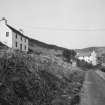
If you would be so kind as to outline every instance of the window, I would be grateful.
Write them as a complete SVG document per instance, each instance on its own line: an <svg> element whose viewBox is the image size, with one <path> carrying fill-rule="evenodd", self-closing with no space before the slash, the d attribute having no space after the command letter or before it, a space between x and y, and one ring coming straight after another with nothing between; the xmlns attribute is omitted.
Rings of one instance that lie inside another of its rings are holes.
<svg viewBox="0 0 105 105"><path fill-rule="evenodd" d="M16 48L17 46L17 41L16 43Z"/></svg>
<svg viewBox="0 0 105 105"><path fill-rule="evenodd" d="M6 32L6 37L10 36L9 35L9 32Z"/></svg>
<svg viewBox="0 0 105 105"><path fill-rule="evenodd" d="M22 41L22 37L21 35L21 39Z"/></svg>
<svg viewBox="0 0 105 105"><path fill-rule="evenodd" d="M24 47L25 51L26 49L26 44Z"/></svg>
<svg viewBox="0 0 105 105"><path fill-rule="evenodd" d="M25 41L26 43L26 39L25 37Z"/></svg>
<svg viewBox="0 0 105 105"><path fill-rule="evenodd" d="M16 34L16 40L17 38L17 32Z"/></svg>
<svg viewBox="0 0 105 105"><path fill-rule="evenodd" d="M20 44L20 50L22 50L22 44Z"/></svg>

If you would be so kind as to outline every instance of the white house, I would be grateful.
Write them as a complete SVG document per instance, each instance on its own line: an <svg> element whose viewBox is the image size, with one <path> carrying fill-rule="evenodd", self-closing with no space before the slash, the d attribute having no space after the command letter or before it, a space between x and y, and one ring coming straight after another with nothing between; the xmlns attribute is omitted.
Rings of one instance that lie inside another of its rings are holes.
<svg viewBox="0 0 105 105"><path fill-rule="evenodd" d="M90 58L92 65L97 65L97 55L95 51L94 50L91 54Z"/></svg>
<svg viewBox="0 0 105 105"><path fill-rule="evenodd" d="M28 51L28 46L29 38L24 35L23 34L23 33L19 31L7 24L7 20L4 18L3 17L1 21L0 19L0 42L1 42L10 48L12 48L18 50L24 51Z"/></svg>
<svg viewBox="0 0 105 105"><path fill-rule="evenodd" d="M78 53L78 59L80 60L84 60L86 62L91 64L95 66L96 64L97 66L97 55L95 51L93 50L92 52L84 54L80 55L82 54L79 55Z"/></svg>

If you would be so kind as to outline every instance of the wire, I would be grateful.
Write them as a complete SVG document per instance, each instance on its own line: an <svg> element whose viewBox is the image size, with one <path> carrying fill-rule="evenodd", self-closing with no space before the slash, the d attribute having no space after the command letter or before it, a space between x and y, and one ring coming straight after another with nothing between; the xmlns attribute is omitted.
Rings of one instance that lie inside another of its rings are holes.
<svg viewBox="0 0 105 105"><path fill-rule="evenodd" d="M21 26L25 28L23 29L28 28L30 30L34 30L32 29L36 30L34 29L42 30L55 31L105 31L105 28L63 28L49 27L39 27L41 26L37 27L35 26L23 25L25 26Z"/></svg>
<svg viewBox="0 0 105 105"><path fill-rule="evenodd" d="M33 29L43 30L56 31L105 31L105 28L86 28L88 29L84 28L78 28L80 29L74 28L61 28L47 27L34 27L32 26L31 28L29 25L28 29L30 27L31 29L35 28ZM27 27L26 25L25 27Z"/></svg>

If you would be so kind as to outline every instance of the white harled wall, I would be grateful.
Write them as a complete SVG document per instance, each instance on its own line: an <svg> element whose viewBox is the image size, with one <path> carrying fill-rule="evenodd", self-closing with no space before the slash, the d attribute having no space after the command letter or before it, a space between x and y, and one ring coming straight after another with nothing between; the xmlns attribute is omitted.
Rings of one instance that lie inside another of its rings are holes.
<svg viewBox="0 0 105 105"><path fill-rule="evenodd" d="M0 21L0 42L1 42L11 48L12 48L12 33L11 29L10 29L5 25L5 23L6 25L5 20L1 20L3 21ZM9 32L9 36L7 38L6 36L6 32Z"/></svg>

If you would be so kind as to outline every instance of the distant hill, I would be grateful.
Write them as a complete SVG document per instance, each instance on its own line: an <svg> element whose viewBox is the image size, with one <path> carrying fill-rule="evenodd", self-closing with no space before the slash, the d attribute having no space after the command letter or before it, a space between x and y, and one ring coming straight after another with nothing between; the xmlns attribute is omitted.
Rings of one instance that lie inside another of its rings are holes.
<svg viewBox="0 0 105 105"><path fill-rule="evenodd" d="M105 47L87 47L89 48L78 49L74 50L78 53L82 53L80 54L86 55L93 51L94 50L99 56L104 53L105 53Z"/></svg>

